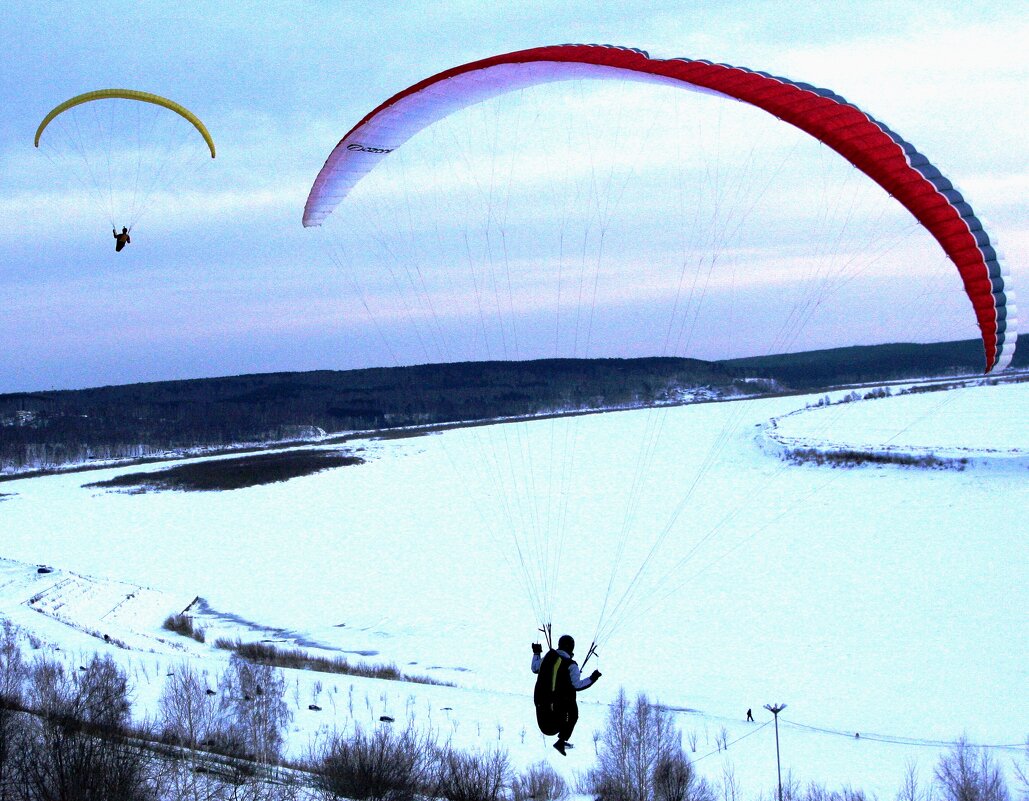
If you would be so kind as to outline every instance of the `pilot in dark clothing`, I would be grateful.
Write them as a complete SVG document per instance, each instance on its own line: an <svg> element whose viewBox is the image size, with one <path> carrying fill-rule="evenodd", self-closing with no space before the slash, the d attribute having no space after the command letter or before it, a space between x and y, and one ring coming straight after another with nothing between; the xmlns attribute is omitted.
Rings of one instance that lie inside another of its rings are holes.
<svg viewBox="0 0 1029 801"><path fill-rule="evenodd" d="M573 659L574 639L568 635L563 635L558 642L558 648L550 650L544 657L541 644L534 643L531 669L537 676L534 697L538 724L542 734L559 736L553 747L563 755L571 744L569 740L578 719L576 693L593 686L602 674L596 670L587 678L582 678L577 664Z"/></svg>
<svg viewBox="0 0 1029 801"><path fill-rule="evenodd" d="M120 252L127 243L128 245L131 241L127 228L124 226L120 234L114 229L112 229L112 233L116 241L116 252Z"/></svg>

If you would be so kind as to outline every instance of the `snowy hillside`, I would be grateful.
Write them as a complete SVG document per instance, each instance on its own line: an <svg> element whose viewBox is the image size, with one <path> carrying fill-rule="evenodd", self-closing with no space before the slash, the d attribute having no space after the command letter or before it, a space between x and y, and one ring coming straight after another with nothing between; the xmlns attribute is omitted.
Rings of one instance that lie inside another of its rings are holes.
<svg viewBox="0 0 1029 801"><path fill-rule="evenodd" d="M801 396L707 404L454 430L427 437L358 443L364 463L261 487L209 493L129 493L82 487L124 472L126 468L5 482L0 514L0 613L76 660L89 650L107 650L130 669L142 708L154 705L167 665L188 657L215 673L228 657L210 645L217 636L263 639L376 661L457 685L440 687L292 671L287 679L296 711L291 747L300 754L320 728L374 724L382 713L435 729L465 746L502 744L519 767L544 758L570 776L589 767L607 703L621 685L675 708L683 732L696 732L698 767L716 781L731 764L746 798L774 786L775 752L771 726L717 753L716 739L734 743L768 718L764 703L788 702L781 721L784 766L799 780L851 786L892 798L911 759L926 779L945 742L965 734L974 743L1013 745L996 754L1008 766L1029 732L1026 511L1029 507L1029 383L967 388L810 408L819 398ZM553 624L576 635L584 654L611 574L624 564L639 564L669 519L675 522L645 577L643 603L600 649L601 684L583 696L576 751L563 760L535 730L528 665L536 625L516 570L517 558L488 508L498 490L482 467L483 454L507 453L514 446L550 457L526 462L525 494L559 474L567 479L567 542ZM964 470L793 465L777 457L766 438L774 417L777 441L797 447L933 449L972 458ZM206 646L160 629L166 615L183 610L197 595L203 599L196 623L209 631ZM624 552L613 541L629 484L638 484L640 500ZM576 443L568 451L544 447L560 440ZM754 708L758 724L742 722L747 708ZM37 574L36 564L53 565L56 572ZM105 644L104 633L129 647Z"/></svg>

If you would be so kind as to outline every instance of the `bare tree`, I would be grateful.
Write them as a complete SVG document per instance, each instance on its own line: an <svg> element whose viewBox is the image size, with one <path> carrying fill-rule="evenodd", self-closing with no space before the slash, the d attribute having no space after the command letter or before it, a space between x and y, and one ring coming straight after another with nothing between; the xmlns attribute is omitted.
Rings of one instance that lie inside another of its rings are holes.
<svg viewBox="0 0 1029 801"><path fill-rule="evenodd" d="M62 664L47 658L39 658L30 665L25 697L27 706L40 713L54 718L70 712L73 702L71 697L74 685L68 677Z"/></svg>
<svg viewBox="0 0 1029 801"><path fill-rule="evenodd" d="M933 791L931 786L922 786L919 781L917 767L914 761L909 761L907 764L903 783L896 797L896 801L933 801Z"/></svg>
<svg viewBox="0 0 1029 801"><path fill-rule="evenodd" d="M252 664L236 654L232 655L229 668L222 678L221 689L228 712L231 718L230 729L244 749L245 753L263 763L271 763L277 760L281 754L284 727L290 722L292 715L284 700L285 692L285 682L279 670L267 665Z"/></svg>
<svg viewBox="0 0 1029 801"><path fill-rule="evenodd" d="M962 737L953 747L951 751L943 756L937 766L935 773L937 786L944 801L1009 801L1009 795L1001 771L991 757L987 749L979 749L971 745Z"/></svg>
<svg viewBox="0 0 1029 801"><path fill-rule="evenodd" d="M74 685L72 715L86 724L120 732L129 724L131 709L131 698L127 676L117 665L110 655L94 655L84 670L74 674Z"/></svg>
<svg viewBox="0 0 1029 801"><path fill-rule="evenodd" d="M217 733L224 721L217 695L211 691L204 676L188 663L183 663L167 678L159 701L161 730L165 738L193 749Z"/></svg>
<svg viewBox="0 0 1029 801"><path fill-rule="evenodd" d="M9 621L3 620L3 627L0 631L0 801L14 798L13 791L15 759L18 748L17 744L23 723L19 710L21 706L26 670L19 643L16 629Z"/></svg>
<svg viewBox="0 0 1029 801"><path fill-rule="evenodd" d="M728 760L723 764L722 771L722 795L723 801L739 801L741 794L741 790L739 781L736 776L735 768L732 762Z"/></svg>
<svg viewBox="0 0 1029 801"><path fill-rule="evenodd" d="M41 660L32 667L28 696L35 704L36 714L25 716L25 726L18 747L16 768L21 798L43 801L70 799L77 801L98 801L115 798L125 801L150 801L156 797L152 774L152 760L136 741L125 738L124 732L128 719L127 680L111 659L96 657L81 673L70 676L58 663Z"/></svg>
<svg viewBox="0 0 1029 801"><path fill-rule="evenodd" d="M23 687L27 672L26 666L23 658L16 628L7 620L2 620L3 625L0 631L0 705L6 705L17 706L21 702Z"/></svg>
<svg viewBox="0 0 1029 801"><path fill-rule="evenodd" d="M680 734L673 724L671 713L661 707L650 704L645 695L640 694L632 705L621 690L609 710L607 725L602 735L597 767L586 776L583 789L606 801L646 801L656 797L658 781L662 792L671 793L670 798L706 798L711 788L697 781L681 746ZM691 783L688 790L701 795L676 796L683 790L683 782Z"/></svg>
<svg viewBox="0 0 1029 801"><path fill-rule="evenodd" d="M169 760L165 766L164 781L169 798L175 801L219 801L229 796L228 784L211 779L208 766L210 760L206 751L222 737L221 733L227 726L217 695L210 690L204 677L188 663L182 663L166 680L160 699L159 726L164 739L182 747L181 758Z"/></svg>
<svg viewBox="0 0 1029 801"><path fill-rule="evenodd" d="M698 776L694 767L681 751L672 751L660 759L654 768L653 777L653 797L658 801L715 801L715 793L705 779Z"/></svg>
<svg viewBox="0 0 1029 801"><path fill-rule="evenodd" d="M1024 765L1014 763L1014 770L1020 786L1020 793L1021 801L1029 801L1029 737L1027 737L1023 754Z"/></svg>

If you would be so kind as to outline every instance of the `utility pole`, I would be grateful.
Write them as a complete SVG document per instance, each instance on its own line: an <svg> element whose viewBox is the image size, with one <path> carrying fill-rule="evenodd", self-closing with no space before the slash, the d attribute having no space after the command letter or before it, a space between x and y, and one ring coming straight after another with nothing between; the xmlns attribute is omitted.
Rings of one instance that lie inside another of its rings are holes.
<svg viewBox="0 0 1029 801"><path fill-rule="evenodd" d="M781 769L778 728L778 714L786 708L786 704L769 705L767 704L763 707L774 714L775 725L776 749L778 780L778 801L782 801L783 797L782 792Z"/></svg>

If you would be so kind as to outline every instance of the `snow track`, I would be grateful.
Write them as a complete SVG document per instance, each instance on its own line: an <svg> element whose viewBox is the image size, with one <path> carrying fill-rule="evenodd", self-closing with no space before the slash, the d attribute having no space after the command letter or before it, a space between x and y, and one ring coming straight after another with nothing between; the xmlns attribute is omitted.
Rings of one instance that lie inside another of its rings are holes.
<svg viewBox="0 0 1029 801"><path fill-rule="evenodd" d="M0 615L8 617L29 630L39 630L44 637L53 637L58 641L66 641L69 636L81 643L83 635L103 641L105 634L114 645L141 651L173 652L182 650L181 638L160 629L165 617L180 611L190 602L190 598L125 582L95 578L71 572L47 568L53 572L40 573L37 566L0 558ZM43 625L24 613L26 609L37 613L51 621Z"/></svg>

